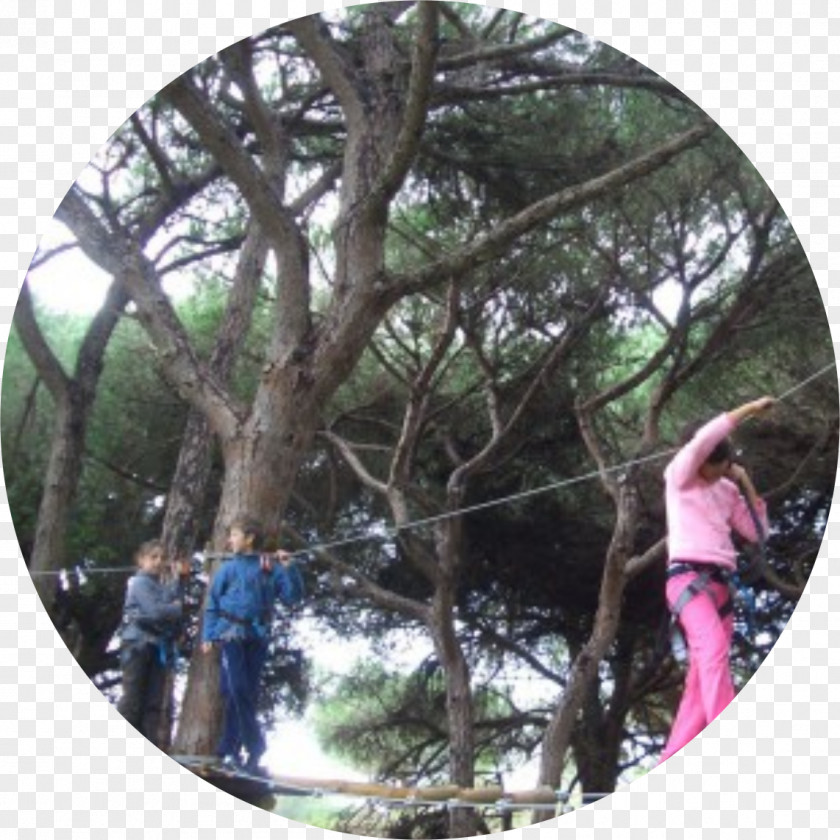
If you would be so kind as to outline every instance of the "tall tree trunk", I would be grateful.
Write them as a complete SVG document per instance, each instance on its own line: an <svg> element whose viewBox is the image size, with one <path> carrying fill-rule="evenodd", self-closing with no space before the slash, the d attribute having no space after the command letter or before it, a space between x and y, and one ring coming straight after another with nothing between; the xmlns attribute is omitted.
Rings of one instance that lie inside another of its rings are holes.
<svg viewBox="0 0 840 840"><path fill-rule="evenodd" d="M116 284L112 284L103 307L90 324L80 348L72 378L67 375L47 344L38 326L32 304L29 286L25 283L21 291L14 320L23 344L39 375L45 383L55 403L56 417L42 495L39 507L29 567L34 574L36 589L51 617L55 600L57 577L52 573L64 568L68 522L81 472L87 424L101 372L105 350L127 300L127 296Z"/></svg>
<svg viewBox="0 0 840 840"><path fill-rule="evenodd" d="M451 782L459 787L473 788L475 775L475 731L474 708L470 668L456 632L456 606L463 533L461 519L457 516L441 522L436 534L438 561L437 574L434 581L435 590L429 615L430 633L443 671L446 688L446 702L449 748L449 772ZM451 808L449 814L450 837L474 836L478 830L478 814L473 808ZM459 487L450 487L450 506L457 509L463 501L464 491Z"/></svg>
<svg viewBox="0 0 840 840"><path fill-rule="evenodd" d="M562 785L562 775L576 720L592 683L597 680L598 667L615 639L618 630L623 593L626 585L625 566L632 553L638 518L638 498L636 488L628 481L619 486L617 497L617 516L612 539L608 549L599 597L599 604L591 635L574 661L562 699L552 716L543 738L539 783L556 789Z"/></svg>
<svg viewBox="0 0 840 840"><path fill-rule="evenodd" d="M455 631L452 592L438 592L433 601L430 631L444 676L446 691L446 704L448 731L449 771L451 783L462 788L474 787L475 769L475 748L474 709L470 670ZM450 837L474 836L477 832L478 820L476 811L471 808L450 808Z"/></svg>
<svg viewBox="0 0 840 840"><path fill-rule="evenodd" d="M213 440L208 423L194 408L189 412L183 436L174 478L168 495L161 538L166 556L171 559L188 558L194 552L197 529L197 517L205 499L210 472ZM160 749L167 751L172 745L172 724L174 716L174 671L170 671L162 688L160 729L155 742ZM191 619L185 614L184 625Z"/></svg>
<svg viewBox="0 0 840 840"><path fill-rule="evenodd" d="M610 793L614 791L620 764L620 756L624 733L624 723L629 703L629 695L631 687L633 640L624 633L619 636L616 655L611 658L613 688L608 701L602 698L601 686L596 679L589 683L582 706L579 724L571 742L578 778L582 791L589 793Z"/></svg>
<svg viewBox="0 0 840 840"><path fill-rule="evenodd" d="M209 421L193 407L189 412L173 480L167 498L162 537L166 555L171 558L190 557L195 549L198 512L203 509L211 468L214 439ZM267 258L268 248L266 238L258 225L252 223L240 253L232 289L210 358L209 367L221 383L227 384L236 359L247 334ZM173 694L174 678L172 674L164 687L162 722L157 744L163 749L169 749L172 741ZM195 681L211 680L213 685L218 685L218 663L212 658L202 657L196 649L190 668L189 688ZM209 751L202 735L197 735L188 716L175 748L180 753L201 754ZM221 705L216 700L210 702L204 722L214 745L219 734L221 715ZM190 708L202 708L202 694L188 688ZM200 617L195 648L200 640ZM192 667L202 672L193 677Z"/></svg>
<svg viewBox="0 0 840 840"><path fill-rule="evenodd" d="M29 562L38 594L52 618L58 577L50 573L66 566L66 538L69 516L82 468L82 457L87 416L89 405L77 385L68 382L66 392L56 401L56 414L47 466L44 477L44 488L37 516L32 552Z"/></svg>
<svg viewBox="0 0 840 840"><path fill-rule="evenodd" d="M255 410L250 420L241 427L238 435L222 444L225 463L225 476L214 527L213 548L220 551L224 549L227 529L234 518L243 514L255 517L266 529L269 539L277 536L292 487L301 463L309 449L318 407L311 404L306 408L303 395L297 401L291 396L276 403L265 401L265 410L271 412L270 420ZM201 755L214 753L221 729L223 707L219 693L219 667L217 651L205 655L197 647L190 663L183 705L173 751L183 754Z"/></svg>

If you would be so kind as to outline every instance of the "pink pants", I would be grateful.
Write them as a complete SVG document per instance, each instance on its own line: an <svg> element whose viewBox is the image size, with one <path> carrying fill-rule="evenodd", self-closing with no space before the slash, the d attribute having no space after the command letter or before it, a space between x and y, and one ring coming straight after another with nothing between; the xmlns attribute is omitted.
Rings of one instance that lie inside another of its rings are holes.
<svg viewBox="0 0 840 840"><path fill-rule="evenodd" d="M661 763L680 750L722 712L735 696L731 675L729 659L734 620L732 612L722 620L717 610L731 597L728 586L711 580L707 588L693 597L681 611L679 619L687 643L689 663L684 692L667 743L660 759ZM692 572L669 579L666 586L666 594L669 606L673 605L687 584L698 575Z"/></svg>

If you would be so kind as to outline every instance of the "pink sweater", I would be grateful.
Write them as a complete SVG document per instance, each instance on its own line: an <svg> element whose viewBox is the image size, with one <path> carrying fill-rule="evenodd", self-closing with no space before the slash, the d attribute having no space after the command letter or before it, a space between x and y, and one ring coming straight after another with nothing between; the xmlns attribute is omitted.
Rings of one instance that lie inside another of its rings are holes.
<svg viewBox="0 0 840 840"><path fill-rule="evenodd" d="M732 432L734 425L725 412L703 426L687 444L676 454L665 470L665 491L668 533L668 552L670 562L691 561L717 564L733 571L736 565L736 552L731 539L731 529L735 530L750 541L757 541L758 536L747 505L736 484L726 477L709 484L699 477L699 469L717 444ZM767 534L768 527L766 505L761 499L755 510Z"/></svg>

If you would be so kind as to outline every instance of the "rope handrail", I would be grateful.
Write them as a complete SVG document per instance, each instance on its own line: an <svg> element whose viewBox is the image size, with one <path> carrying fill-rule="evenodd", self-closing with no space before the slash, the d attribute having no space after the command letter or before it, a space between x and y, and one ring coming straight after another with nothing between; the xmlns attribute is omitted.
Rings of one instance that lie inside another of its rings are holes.
<svg viewBox="0 0 840 840"><path fill-rule="evenodd" d="M377 533L354 534L334 540L317 544L289 553L291 557L299 558L362 542L371 542L375 540L391 541L403 532L430 525L445 520L567 487L609 474L619 473L633 467L661 459L676 452L678 448L671 448L600 469L591 471L526 490L412 521L396 527L388 527ZM65 569L29 571L31 576L56 575L75 573L84 575L133 572L134 566L87 569L77 566ZM835 367L837 362L833 361L776 397L776 403L785 400ZM233 556L227 552L196 552L194 556L216 559Z"/></svg>

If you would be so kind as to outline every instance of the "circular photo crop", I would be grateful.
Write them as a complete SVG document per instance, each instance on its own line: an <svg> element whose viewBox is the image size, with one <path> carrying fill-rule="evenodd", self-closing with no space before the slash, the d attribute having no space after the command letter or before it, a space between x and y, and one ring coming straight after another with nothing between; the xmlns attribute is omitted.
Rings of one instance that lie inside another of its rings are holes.
<svg viewBox="0 0 840 840"><path fill-rule="evenodd" d="M630 57L574 29L506 10L451 2L383 2L302 17L243 40L200 63L155 95L114 133L63 198L20 291L5 357L2 390L2 453L9 505L23 556L50 619L86 675L134 729L188 771L247 802L319 828L372 837L465 837L523 827L604 798L678 753L730 704L773 648L804 591L826 527L837 467L838 393L832 340L819 290L797 234L767 184L730 138L678 89Z"/></svg>

